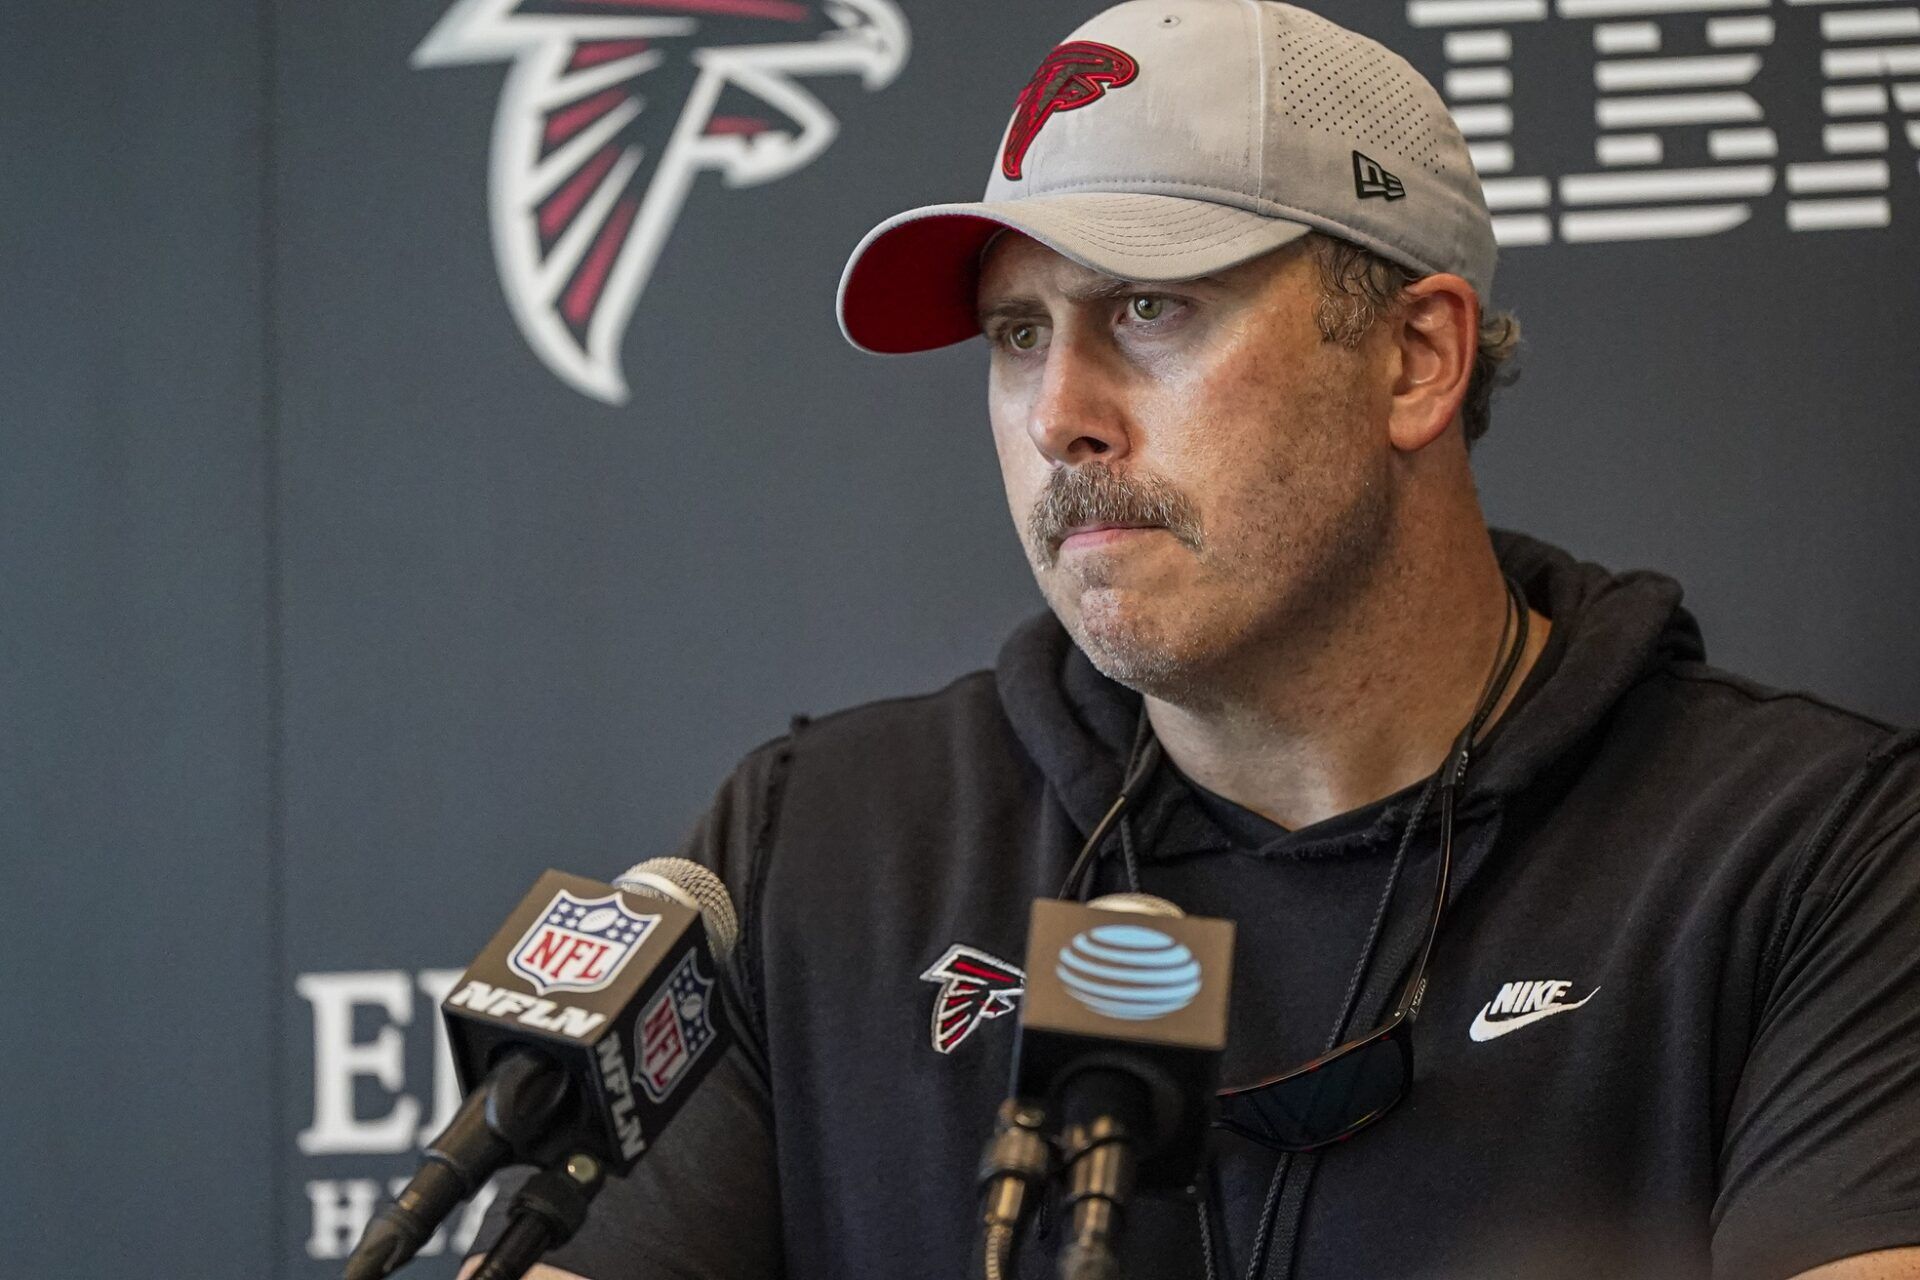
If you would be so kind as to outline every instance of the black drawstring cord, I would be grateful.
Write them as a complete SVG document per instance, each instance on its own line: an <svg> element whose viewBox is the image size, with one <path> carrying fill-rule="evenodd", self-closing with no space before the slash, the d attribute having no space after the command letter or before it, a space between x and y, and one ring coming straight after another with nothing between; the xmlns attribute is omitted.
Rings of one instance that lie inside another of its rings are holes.
<svg viewBox="0 0 1920 1280"><path fill-rule="evenodd" d="M1527 645L1530 625L1525 597L1511 577L1503 578L1509 600L1495 662L1482 686L1474 714L1440 766L1424 786L1403 833L1358 964L1349 985L1339 1020L1335 1024L1323 1052L1332 1052L1352 1018L1366 970L1371 963L1387 911L1415 833L1443 777L1451 788L1462 784L1472 746L1510 682ZM1295 1247L1306 1198L1317 1163L1317 1153L1307 1152L1297 1168L1292 1154L1281 1154L1268 1188L1249 1261L1247 1280L1260 1280L1266 1270L1283 1189L1292 1183L1289 1205L1290 1229L1287 1235L1282 1277L1289 1280L1293 1272ZM1213 1274L1216 1262L1209 1246L1206 1262L1209 1275ZM1210 1243L1211 1232L1203 1232L1203 1243Z"/></svg>
<svg viewBox="0 0 1920 1280"><path fill-rule="evenodd" d="M1125 768L1121 790L1082 846L1063 881L1057 897L1087 899L1099 847L1117 820L1121 820L1123 851L1128 860L1130 888L1138 892L1138 868L1132 850L1130 827L1122 818L1123 811L1139 794L1156 771L1162 755L1157 736L1153 736L1144 698Z"/></svg>
<svg viewBox="0 0 1920 1280"><path fill-rule="evenodd" d="M1205 1280L1220 1280L1220 1267L1217 1259L1224 1246L1225 1233L1221 1207L1225 1197L1220 1185L1217 1167L1209 1160L1206 1171L1207 1184L1205 1193L1197 1207L1205 1273Z"/></svg>
<svg viewBox="0 0 1920 1280"><path fill-rule="evenodd" d="M1508 578L1509 609L1503 618L1503 630L1496 653L1501 655L1483 683L1472 719L1442 765L1423 786L1404 830L1356 968L1343 1001L1340 1017L1321 1052L1332 1053L1353 1017L1365 972L1374 954L1389 907L1415 835L1443 778L1453 787L1463 781L1467 755L1498 698L1497 690L1503 693L1527 640L1528 626L1526 608L1516 586Z"/></svg>
<svg viewBox="0 0 1920 1280"><path fill-rule="evenodd" d="M1453 766L1451 753L1448 763L1430 777L1420 793L1403 831L1364 944L1343 999L1341 1010L1322 1053L1331 1052L1340 1042L1341 1034L1351 1021L1365 975L1375 953L1382 928L1416 831L1430 805L1440 777ZM1248 1280L1257 1280L1264 1272L1272 1242L1273 1229L1283 1187L1291 1175L1292 1155L1284 1152L1279 1158L1264 1201L1247 1274ZM1303 1177L1310 1171L1302 1169Z"/></svg>
<svg viewBox="0 0 1920 1280"><path fill-rule="evenodd" d="M1416 832L1434 796L1443 769L1430 777L1420 793L1403 832L1378 903L1362 950L1360 963L1355 968L1343 1000L1340 1015L1321 1053L1330 1053L1340 1042L1342 1033L1352 1019L1366 970L1375 952L1387 914Z"/></svg>
<svg viewBox="0 0 1920 1280"><path fill-rule="evenodd" d="M1123 815L1120 820L1120 828L1124 866L1129 892L1136 893L1143 893L1139 862L1132 834L1131 816Z"/></svg>

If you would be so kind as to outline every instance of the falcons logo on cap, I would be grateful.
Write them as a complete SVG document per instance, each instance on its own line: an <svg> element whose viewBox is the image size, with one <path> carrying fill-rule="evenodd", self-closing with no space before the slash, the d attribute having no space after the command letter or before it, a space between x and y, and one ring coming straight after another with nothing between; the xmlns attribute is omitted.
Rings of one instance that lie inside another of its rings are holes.
<svg viewBox="0 0 1920 1280"><path fill-rule="evenodd" d="M1001 171L1008 180L1021 180L1025 155L1045 124L1058 112L1082 108L1104 97L1108 89L1128 85L1139 75L1138 63L1128 54L1109 45L1088 41L1074 41L1057 46L1048 54L1019 95L1003 146Z"/></svg>
<svg viewBox="0 0 1920 1280"><path fill-rule="evenodd" d="M611 404L625 403L631 394L620 364L620 346L635 307L699 173L712 170L731 188L769 182L795 172L817 158L836 137L838 122L800 78L818 75L856 75L869 91L888 85L905 64L909 41L905 21L892 0L457 0L412 54L416 68L511 61L493 127L489 182L492 241L503 288L516 323L542 361L569 386Z"/></svg>
<svg viewBox="0 0 1920 1280"><path fill-rule="evenodd" d="M1016 1011L1018 998L1024 994L1024 971L972 947L956 944L920 976L924 980L941 984L932 1009L931 1034L933 1049L943 1054L951 1054L983 1021Z"/></svg>

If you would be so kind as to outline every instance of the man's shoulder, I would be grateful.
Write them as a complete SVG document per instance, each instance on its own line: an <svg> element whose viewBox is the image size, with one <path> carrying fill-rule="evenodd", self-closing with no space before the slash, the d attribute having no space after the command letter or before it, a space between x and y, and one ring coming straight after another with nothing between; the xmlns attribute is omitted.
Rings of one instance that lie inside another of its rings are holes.
<svg viewBox="0 0 1920 1280"><path fill-rule="evenodd" d="M936 749L954 733L1010 732L992 669L979 669L957 677L938 690L883 698L813 716L796 718L794 736L802 736L809 751L859 752Z"/></svg>
<svg viewBox="0 0 1920 1280"><path fill-rule="evenodd" d="M736 770L736 779L753 779L757 791L774 784L780 792L796 786L856 787L863 791L951 782L983 765L1028 767L1026 754L1005 713L993 670L984 668L961 675L939 689L916 694L886 697L820 714L795 716L788 732L766 741L747 754Z"/></svg>
<svg viewBox="0 0 1920 1280"><path fill-rule="evenodd" d="M1776 686L1698 660L1674 660L1658 666L1639 690L1662 698L1702 731L1796 755L1830 751L1845 756L1871 753L1912 736L1911 731L1807 690Z"/></svg>
<svg viewBox="0 0 1920 1280"><path fill-rule="evenodd" d="M1643 764L1664 775L1663 784L1716 793L1744 806L1787 805L1824 819L1821 825L1880 828L1920 809L1920 731L1887 722L1808 691L1779 687L1698 661L1675 661L1660 665L1624 701Z"/></svg>

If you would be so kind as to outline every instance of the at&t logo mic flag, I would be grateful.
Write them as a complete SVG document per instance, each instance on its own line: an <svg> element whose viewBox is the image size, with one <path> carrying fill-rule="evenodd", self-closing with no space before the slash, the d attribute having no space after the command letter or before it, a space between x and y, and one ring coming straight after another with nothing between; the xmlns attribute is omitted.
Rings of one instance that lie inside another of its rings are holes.
<svg viewBox="0 0 1920 1280"><path fill-rule="evenodd" d="M1072 1109L1076 1078L1118 1071L1138 1081L1150 1101L1153 1132L1139 1135L1139 1189L1183 1191L1194 1185L1201 1169L1212 1100L1226 1043L1235 929L1231 921L1176 915L1150 915L1055 899L1039 899L1032 904L1012 1095L1044 1106L1057 1122Z"/></svg>

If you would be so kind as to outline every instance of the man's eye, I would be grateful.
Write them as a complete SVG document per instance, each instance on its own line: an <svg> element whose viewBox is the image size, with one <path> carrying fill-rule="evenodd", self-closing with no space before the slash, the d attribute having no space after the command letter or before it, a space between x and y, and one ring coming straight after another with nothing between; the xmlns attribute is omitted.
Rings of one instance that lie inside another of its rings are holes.
<svg viewBox="0 0 1920 1280"><path fill-rule="evenodd" d="M1009 346L1019 351L1030 351L1036 348L1039 342L1039 332L1037 326L1026 324L1012 326L1006 333L1006 340Z"/></svg>
<svg viewBox="0 0 1920 1280"><path fill-rule="evenodd" d="M1134 319L1151 322L1158 319L1165 313L1166 299L1149 295L1137 295L1130 300L1130 308Z"/></svg>

